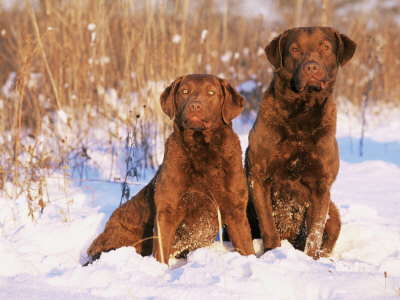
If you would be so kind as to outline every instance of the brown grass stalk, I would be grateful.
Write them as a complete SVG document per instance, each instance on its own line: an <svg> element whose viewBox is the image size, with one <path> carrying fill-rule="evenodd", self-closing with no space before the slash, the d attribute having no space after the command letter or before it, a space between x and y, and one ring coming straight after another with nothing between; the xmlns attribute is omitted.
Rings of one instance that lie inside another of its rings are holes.
<svg viewBox="0 0 400 300"><path fill-rule="evenodd" d="M31 0L26 0L26 3L30 12L30 17L31 15L32 22L37 40L41 53L43 60L43 62L50 80L53 90L55 98L55 100L58 109L61 109L61 104L59 98L58 91L49 66L44 49L41 39L36 17L32 4Z"/></svg>

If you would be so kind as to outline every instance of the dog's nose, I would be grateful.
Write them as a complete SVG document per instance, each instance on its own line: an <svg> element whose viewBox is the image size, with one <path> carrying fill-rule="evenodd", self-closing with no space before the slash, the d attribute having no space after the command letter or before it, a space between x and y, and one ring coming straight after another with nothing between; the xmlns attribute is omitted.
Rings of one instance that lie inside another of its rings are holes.
<svg viewBox="0 0 400 300"><path fill-rule="evenodd" d="M194 101L190 103L189 106L190 110L194 112L199 111L202 109L202 105L201 102L195 101Z"/></svg>
<svg viewBox="0 0 400 300"><path fill-rule="evenodd" d="M320 64L317 62L313 60L312 61L306 62L303 66L303 71L307 74L313 75L314 74L318 73L320 70Z"/></svg>

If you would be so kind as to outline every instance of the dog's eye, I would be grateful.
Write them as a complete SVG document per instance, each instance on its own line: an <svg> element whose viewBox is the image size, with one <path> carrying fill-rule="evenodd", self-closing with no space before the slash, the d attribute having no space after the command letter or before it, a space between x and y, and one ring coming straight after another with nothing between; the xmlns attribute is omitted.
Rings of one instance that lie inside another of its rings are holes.
<svg viewBox="0 0 400 300"><path fill-rule="evenodd" d="M209 95L214 95L216 93L214 91L210 90L208 92Z"/></svg>
<svg viewBox="0 0 400 300"><path fill-rule="evenodd" d="M188 94L189 90L187 89L183 89L182 92L184 94Z"/></svg>
<svg viewBox="0 0 400 300"><path fill-rule="evenodd" d="M327 50L329 49L329 46L325 44L323 44L322 47L322 49L326 51Z"/></svg>
<svg viewBox="0 0 400 300"><path fill-rule="evenodd" d="M299 52L299 48L297 47L292 47L291 50L293 52Z"/></svg>

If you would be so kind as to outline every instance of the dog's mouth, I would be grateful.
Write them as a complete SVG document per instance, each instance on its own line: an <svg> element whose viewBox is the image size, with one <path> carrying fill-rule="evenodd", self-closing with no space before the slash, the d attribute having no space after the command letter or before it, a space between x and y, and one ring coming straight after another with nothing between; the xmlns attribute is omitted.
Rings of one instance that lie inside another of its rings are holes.
<svg viewBox="0 0 400 300"><path fill-rule="evenodd" d="M188 117L183 121L183 124L184 128L188 129L197 130L205 130L210 128L213 122L207 121L196 115L193 115Z"/></svg>
<svg viewBox="0 0 400 300"><path fill-rule="evenodd" d="M302 92L306 90L311 91L320 91L324 90L328 87L329 83L328 81L324 80L317 79L313 77L310 78L302 84L297 85L297 90L300 92Z"/></svg>

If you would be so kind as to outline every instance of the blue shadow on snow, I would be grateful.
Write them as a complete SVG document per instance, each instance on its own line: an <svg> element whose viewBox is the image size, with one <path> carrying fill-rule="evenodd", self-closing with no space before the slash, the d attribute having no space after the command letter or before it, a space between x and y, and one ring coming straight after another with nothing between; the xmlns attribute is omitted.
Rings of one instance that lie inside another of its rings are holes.
<svg viewBox="0 0 400 300"><path fill-rule="evenodd" d="M384 143L378 142L368 138L363 139L362 155L360 155L360 138L344 137L338 139L338 142L340 159L346 162L351 163L358 163L363 162L369 160L379 160L395 164L400 166L400 141Z"/></svg>

